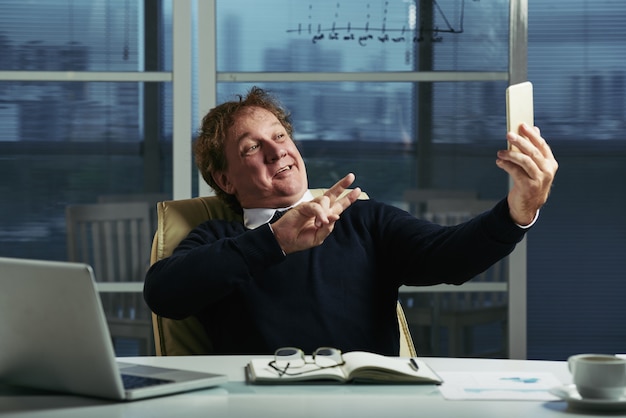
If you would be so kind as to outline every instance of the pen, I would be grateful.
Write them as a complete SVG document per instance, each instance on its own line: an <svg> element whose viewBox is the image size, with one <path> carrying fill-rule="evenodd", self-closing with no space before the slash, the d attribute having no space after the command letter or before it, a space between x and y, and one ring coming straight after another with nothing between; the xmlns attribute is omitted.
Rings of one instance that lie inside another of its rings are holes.
<svg viewBox="0 0 626 418"><path fill-rule="evenodd" d="M419 369L419 367L416 360L413 358L409 358L410 362L409 364L414 371L418 371Z"/></svg>

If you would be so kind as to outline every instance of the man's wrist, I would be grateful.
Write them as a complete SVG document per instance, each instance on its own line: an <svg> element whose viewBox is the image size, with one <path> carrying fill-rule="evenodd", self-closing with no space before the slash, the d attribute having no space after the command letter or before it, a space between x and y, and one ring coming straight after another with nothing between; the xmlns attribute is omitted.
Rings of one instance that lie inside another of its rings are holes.
<svg viewBox="0 0 626 418"><path fill-rule="evenodd" d="M275 240L276 238L276 234L275 234L273 229L271 223L266 224L269 226L270 230L274 236ZM280 245L280 242L279 244L277 239L277 242L279 245L284 256L286 256L286 254L284 250Z"/></svg>
<svg viewBox="0 0 626 418"><path fill-rule="evenodd" d="M528 229L532 227L536 222L539 216L539 214L540 210L537 210L533 219L529 224L525 225L523 225L516 223L517 226L522 229Z"/></svg>

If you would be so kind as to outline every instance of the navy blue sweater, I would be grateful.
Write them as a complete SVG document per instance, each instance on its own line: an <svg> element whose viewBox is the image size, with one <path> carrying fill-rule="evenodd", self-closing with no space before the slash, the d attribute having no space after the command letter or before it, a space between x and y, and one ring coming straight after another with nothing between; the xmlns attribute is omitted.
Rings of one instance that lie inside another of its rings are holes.
<svg viewBox="0 0 626 418"><path fill-rule="evenodd" d="M155 263L147 273L144 291L146 302L155 313L168 318L179 319L194 315L201 321L218 354L268 354L283 346L297 346L309 352L320 346L334 346L344 351L363 350L396 356L399 351L399 334L395 309L400 285L462 284L510 253L526 232L511 221L505 198L491 210L461 225L446 228L420 220L398 208L372 200L359 200L345 210L330 236L318 247L284 256L268 225L251 230L236 222L210 220L198 226L183 240L170 257Z"/></svg>

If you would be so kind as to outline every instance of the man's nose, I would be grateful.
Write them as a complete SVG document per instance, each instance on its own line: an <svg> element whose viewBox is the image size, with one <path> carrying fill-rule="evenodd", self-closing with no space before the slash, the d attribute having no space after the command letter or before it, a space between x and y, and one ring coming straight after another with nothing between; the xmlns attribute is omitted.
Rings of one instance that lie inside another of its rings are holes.
<svg viewBox="0 0 626 418"><path fill-rule="evenodd" d="M286 149L282 143L277 143L272 141L269 145L265 147L266 151L266 157L268 161L273 162L277 161L284 157L287 153Z"/></svg>

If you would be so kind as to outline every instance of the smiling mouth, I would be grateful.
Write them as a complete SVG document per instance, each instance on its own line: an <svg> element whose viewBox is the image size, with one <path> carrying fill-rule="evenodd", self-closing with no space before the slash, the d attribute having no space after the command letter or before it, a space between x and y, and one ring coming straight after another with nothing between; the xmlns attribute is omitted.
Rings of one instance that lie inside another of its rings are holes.
<svg viewBox="0 0 626 418"><path fill-rule="evenodd" d="M278 175L284 172L289 171L293 168L292 167L291 165L287 166L286 166L277 171L275 175Z"/></svg>

